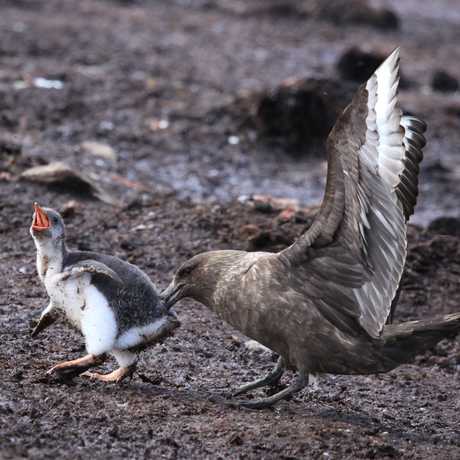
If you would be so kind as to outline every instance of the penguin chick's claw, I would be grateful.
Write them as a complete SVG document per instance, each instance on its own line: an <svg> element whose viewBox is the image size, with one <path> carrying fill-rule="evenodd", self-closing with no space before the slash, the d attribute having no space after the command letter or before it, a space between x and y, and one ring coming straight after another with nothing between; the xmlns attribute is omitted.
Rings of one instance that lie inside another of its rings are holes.
<svg viewBox="0 0 460 460"><path fill-rule="evenodd" d="M98 380L103 382L114 383L120 383L125 379L132 376L134 373L136 368L136 364L126 367L121 367L114 371L108 374L103 374L87 371L79 375L82 377L86 377L92 380Z"/></svg>
<svg viewBox="0 0 460 460"><path fill-rule="evenodd" d="M89 354L84 357L69 361L67 361L57 364L47 371L46 375L59 374L63 374L70 373L77 369L81 370L101 364L105 359L105 355L97 356Z"/></svg>

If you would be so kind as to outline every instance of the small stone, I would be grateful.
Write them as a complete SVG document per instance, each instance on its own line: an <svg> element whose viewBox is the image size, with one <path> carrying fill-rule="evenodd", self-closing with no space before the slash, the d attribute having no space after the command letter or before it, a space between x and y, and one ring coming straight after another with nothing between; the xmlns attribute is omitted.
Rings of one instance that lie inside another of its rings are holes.
<svg viewBox="0 0 460 460"><path fill-rule="evenodd" d="M240 234L241 238L246 239L251 239L255 237L259 234L261 230L257 225L253 224L249 224L242 226L240 229Z"/></svg>
<svg viewBox="0 0 460 460"><path fill-rule="evenodd" d="M106 144L94 141L86 141L81 144L82 148L85 152L95 156L101 157L108 160L116 161L117 157L115 152L113 148Z"/></svg>
<svg viewBox="0 0 460 460"><path fill-rule="evenodd" d="M33 273L35 269L35 267L33 266L29 266L25 265L21 267L18 270L21 274L28 275Z"/></svg>
<svg viewBox="0 0 460 460"><path fill-rule="evenodd" d="M0 181L8 182L12 181L13 177L9 172L0 172Z"/></svg>
<svg viewBox="0 0 460 460"><path fill-rule="evenodd" d="M13 88L16 90L22 90L28 88L29 86L27 82L22 80L18 80L13 83Z"/></svg>
<svg viewBox="0 0 460 460"><path fill-rule="evenodd" d="M74 200L68 200L60 209L60 214L65 218L73 217L75 214L77 209L81 207L80 203L78 201Z"/></svg>
<svg viewBox="0 0 460 460"><path fill-rule="evenodd" d="M152 119L148 121L148 125L151 130L153 131L166 130L170 125L169 121L165 119Z"/></svg>
<svg viewBox="0 0 460 460"><path fill-rule="evenodd" d="M131 229L131 231L141 231L149 229L150 229L154 226L152 224L148 225L143 224L139 224Z"/></svg>
<svg viewBox="0 0 460 460"><path fill-rule="evenodd" d="M296 214L296 210L293 208L286 208L288 209L284 209L277 217L278 221L283 222L288 222L292 220L295 216Z"/></svg>
<svg viewBox="0 0 460 460"><path fill-rule="evenodd" d="M239 137L237 136L229 136L228 139L228 143L231 145L238 145L240 141Z"/></svg>
<svg viewBox="0 0 460 460"><path fill-rule="evenodd" d="M292 209L296 211L299 209L299 204L298 200L289 198L277 198L267 195L253 195L252 202L256 210L269 213L276 211L282 211L286 209Z"/></svg>
<svg viewBox="0 0 460 460"><path fill-rule="evenodd" d="M232 335L230 338L231 342L239 347L240 345L241 347L242 342L240 338L241 337L235 336L237 335Z"/></svg>
<svg viewBox="0 0 460 460"><path fill-rule="evenodd" d="M271 350L267 347L254 340L249 340L244 343L245 348L249 351L252 352L267 353L271 353Z"/></svg>
<svg viewBox="0 0 460 460"><path fill-rule="evenodd" d="M63 89L64 85L63 81L57 80L53 80L40 77L33 79L33 85L38 88L45 89L50 89L59 90Z"/></svg>
<svg viewBox="0 0 460 460"><path fill-rule="evenodd" d="M99 125L99 129L102 131L112 131L114 128L114 123L108 120L103 120L105 121L101 121Z"/></svg>
<svg viewBox="0 0 460 460"><path fill-rule="evenodd" d="M232 445L240 446L243 445L244 442L242 437L238 434L232 434L229 439L229 443Z"/></svg>

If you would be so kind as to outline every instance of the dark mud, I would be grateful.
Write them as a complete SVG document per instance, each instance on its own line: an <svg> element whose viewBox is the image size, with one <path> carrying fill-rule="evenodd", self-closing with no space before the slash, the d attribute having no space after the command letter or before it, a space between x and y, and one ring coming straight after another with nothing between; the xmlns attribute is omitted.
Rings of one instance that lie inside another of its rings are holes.
<svg viewBox="0 0 460 460"><path fill-rule="evenodd" d="M384 375L360 377L322 376L318 390L305 392L271 410L258 412L225 408L219 399L234 387L266 372L274 363L274 356L248 351L241 336L197 303L183 302L177 309L183 325L171 339L142 354L137 376L120 386L102 385L77 379L66 383L45 383L42 374L56 362L84 354L82 337L61 322L31 340L31 324L47 301L35 272L33 244L28 234L33 200L66 210L70 246L113 253L141 266L161 288L167 285L175 267L191 255L212 248L278 249L290 243L311 219L311 212L299 212L286 219L267 209L261 212L231 199L254 191L299 198L303 202L320 199L325 166L316 157L287 155L282 145L267 145L242 129L224 109L241 93L275 86L288 77L334 77L336 60L347 47L364 43L382 53L402 43L406 78L417 83L402 92L403 106L424 116L430 125L426 164L422 172L421 221L426 223L434 215L458 214L458 156L460 117L446 107L460 106L457 93L446 97L429 91L432 69L442 68L458 77L460 14L448 12L454 1L442 1L443 8L421 6L416 2L378 2L400 14L400 30L389 33L365 27L336 26L328 21L311 21L306 15L241 14L213 6L215 2L146 2L73 1L2 2L0 18L0 168L0 325L0 458L422 458L455 459L460 457L460 340L446 340L411 364ZM411 226L408 261L396 322L460 310L460 244L458 219L434 223L429 231ZM97 173L99 182L126 205L114 208L64 190L23 182L17 177L25 168L59 159L86 173ZM119 156L116 162L88 155L80 145L91 139L110 144ZM37 77L63 82L62 89L37 88Z"/></svg>
<svg viewBox="0 0 460 460"><path fill-rule="evenodd" d="M55 362L84 354L82 338L63 323L55 324L35 339L30 338L31 322L47 302L34 270L34 256L27 230L30 218L30 202L38 195L43 202L56 203L71 197L32 186L26 191L18 183L2 186L2 247L0 311L3 332L0 362L2 370L0 418L3 457L50 457L71 458L142 457L191 458L321 458L457 458L460 452L459 383L460 343L448 339L419 359L419 365L404 366L385 375L358 377L322 376L318 390L305 392L271 410L256 412L226 408L218 399L236 386L266 372L274 363L274 357L248 351L241 336L199 304L184 302L178 309L183 326L174 337L142 354L138 373L132 381L116 386L91 383L77 378L67 383L46 383L43 374ZM166 285L175 266L197 251L224 247L277 249L290 242L308 222L310 214L300 213L287 222L279 221L277 213L263 213L237 203L226 206L193 205L156 193L142 204L136 202L124 211L86 201L68 220L69 244L75 247L112 252L143 267L161 287ZM397 321L457 311L460 282L460 241L458 237L437 235L411 227L409 265L403 281L403 290L396 317ZM254 230L248 240L248 225ZM270 237L256 239L261 232ZM106 371L115 365L109 362Z"/></svg>

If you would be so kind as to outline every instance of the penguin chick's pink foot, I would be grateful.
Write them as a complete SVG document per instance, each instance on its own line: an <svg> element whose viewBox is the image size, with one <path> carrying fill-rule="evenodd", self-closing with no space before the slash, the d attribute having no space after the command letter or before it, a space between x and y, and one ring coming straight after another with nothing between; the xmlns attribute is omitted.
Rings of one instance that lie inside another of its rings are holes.
<svg viewBox="0 0 460 460"><path fill-rule="evenodd" d="M92 354L89 354L85 356L74 360L68 361L63 362L56 365L47 371L47 375L49 375L72 369L81 368L86 368L94 366L100 364L104 361L104 356L96 356Z"/></svg>
<svg viewBox="0 0 460 460"><path fill-rule="evenodd" d="M127 367L121 367L114 371L108 374L102 374L94 372L86 371L79 375L82 377L86 377L92 380L97 380L105 382L114 383L119 383L128 377L131 377L135 370L136 366L135 364Z"/></svg>

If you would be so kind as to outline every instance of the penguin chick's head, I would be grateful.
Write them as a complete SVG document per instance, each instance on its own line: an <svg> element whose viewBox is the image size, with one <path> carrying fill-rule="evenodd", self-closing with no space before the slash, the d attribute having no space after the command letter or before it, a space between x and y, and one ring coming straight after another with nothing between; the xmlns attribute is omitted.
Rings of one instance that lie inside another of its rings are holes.
<svg viewBox="0 0 460 460"><path fill-rule="evenodd" d="M43 208L38 205L38 203L34 203L34 211L32 224L30 228L30 232L33 238L37 241L44 241L48 240L55 241L61 241L64 239L65 231L63 219L57 211L49 208Z"/></svg>

